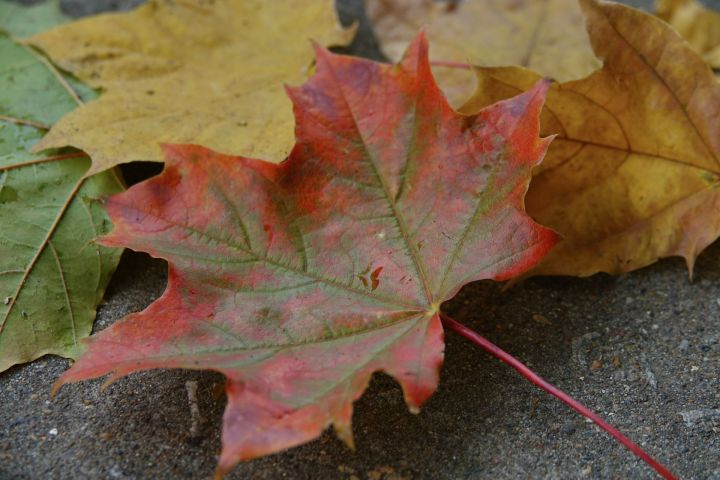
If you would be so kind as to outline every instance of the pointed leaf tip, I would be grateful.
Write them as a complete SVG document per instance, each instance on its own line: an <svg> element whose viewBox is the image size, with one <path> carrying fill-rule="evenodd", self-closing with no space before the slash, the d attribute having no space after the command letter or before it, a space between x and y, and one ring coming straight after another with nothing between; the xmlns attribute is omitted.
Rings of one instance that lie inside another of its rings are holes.
<svg viewBox="0 0 720 480"><path fill-rule="evenodd" d="M402 66L412 71L420 71L422 70L430 72L429 54L429 45L427 35L425 28L421 28L418 33L409 45L405 51L400 62Z"/></svg>
<svg viewBox="0 0 720 480"><path fill-rule="evenodd" d="M330 56L335 55L331 51L321 44L311 39L310 41L314 54L316 61L319 57L326 58Z"/></svg>
<svg viewBox="0 0 720 480"><path fill-rule="evenodd" d="M62 379L62 377L55 382L54 382L51 388L50 394L51 398L55 398L60 389L65 383Z"/></svg>
<svg viewBox="0 0 720 480"><path fill-rule="evenodd" d="M545 77L536 82L532 89L527 94L529 98L527 107L528 111L528 116L537 122L537 131L539 134L540 124L540 114L545 103L549 89L553 83L552 79Z"/></svg>

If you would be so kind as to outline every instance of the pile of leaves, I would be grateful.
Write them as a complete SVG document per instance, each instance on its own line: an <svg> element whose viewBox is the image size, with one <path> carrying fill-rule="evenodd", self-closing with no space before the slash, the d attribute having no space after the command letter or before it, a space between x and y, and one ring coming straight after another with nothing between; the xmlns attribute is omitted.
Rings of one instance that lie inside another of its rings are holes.
<svg viewBox="0 0 720 480"><path fill-rule="evenodd" d="M684 256L691 276L696 256L720 235L720 85L711 68L720 66L720 16L692 0L660 0L655 16L618 4L596 0L443 3L430 0L367 0L367 12L389 65L329 52L326 47L349 45L357 29L340 27L331 0L298 3L291 0L155 0L128 13L100 15L69 23L54 1L30 8L0 2L0 273L0 371L52 352L77 360L56 385L110 374L109 382L134 371L166 367L219 370L228 380L219 476L239 462L315 439L330 424L350 446L352 407L375 371L384 370L400 382L409 408L415 412L437 388L446 328L466 336L605 428L669 479L672 475L616 430L532 373L518 361L442 313L442 304L469 282L485 279L514 281L532 275L585 275L629 272L669 256ZM97 306L125 247L169 261L168 288L159 300L88 339ZM163 173L125 190L118 164L145 160L164 162Z"/></svg>

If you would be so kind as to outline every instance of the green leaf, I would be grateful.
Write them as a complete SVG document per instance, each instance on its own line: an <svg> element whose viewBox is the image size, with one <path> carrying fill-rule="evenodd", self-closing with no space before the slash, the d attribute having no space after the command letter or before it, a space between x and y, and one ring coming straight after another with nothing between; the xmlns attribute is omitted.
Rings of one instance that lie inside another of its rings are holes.
<svg viewBox="0 0 720 480"><path fill-rule="evenodd" d="M113 170L85 179L91 160L81 152L68 149L31 154L30 149L43 136L50 125L82 103L81 97L68 79L59 74L44 58L27 47L15 43L6 35L0 34L0 170L0 313L0 372L17 363L29 361L49 353L73 357L80 339L90 334L96 309L119 259L121 250L99 246L92 240L110 230L111 224L101 204L95 199L123 190L122 184ZM95 95L86 87L83 95Z"/></svg>
<svg viewBox="0 0 720 480"><path fill-rule="evenodd" d="M26 38L58 25L73 20L61 11L58 0L53 0L47 1L35 6L27 7L6 1L0 0L0 28L15 38Z"/></svg>

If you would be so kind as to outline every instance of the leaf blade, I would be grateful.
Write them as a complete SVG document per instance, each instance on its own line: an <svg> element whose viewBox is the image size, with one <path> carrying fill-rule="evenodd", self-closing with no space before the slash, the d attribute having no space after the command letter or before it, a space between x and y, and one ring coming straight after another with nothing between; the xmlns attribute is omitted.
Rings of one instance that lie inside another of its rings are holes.
<svg viewBox="0 0 720 480"><path fill-rule="evenodd" d="M593 71L599 64L593 55L583 25L582 15L576 0L523 0L510 2L493 0L453 2L437 2L430 0L369 0L367 10L384 53L393 61L399 60L405 46L420 28L425 28L434 47L432 59L440 61L433 67L439 84L453 106L458 107L471 95L474 85L470 65L490 66L515 64L530 68L563 81L579 78ZM463 69L443 66L442 63L468 64L468 69Z"/></svg>
<svg viewBox="0 0 720 480"><path fill-rule="evenodd" d="M528 210L533 217L559 231L565 238L532 273L536 274L588 276L600 271L617 274L643 267L661 258L675 255L685 257L691 275L695 257L719 235L720 218L716 215L718 176L720 89L709 68L674 31L650 15L619 5L582 1L588 16L590 37L599 57L604 59L604 67L586 78L552 86L542 121L544 133L559 135L549 151L546 162L536 171L527 199ZM537 73L517 68L477 69L480 86L478 93L462 110L468 112L521 90L539 77Z"/></svg>
<svg viewBox="0 0 720 480"><path fill-rule="evenodd" d="M305 442L332 424L349 443L352 402L360 396L374 370L385 370L401 383L408 406L416 410L436 388L444 347L438 307L467 281L483 278L503 278L534 263L556 242L555 234L531 221L523 212L523 200L531 169L543 156L549 140L538 138L538 116L547 85L544 81L530 92L466 119L449 107L431 77L424 36L417 38L400 64L391 66L318 51L317 73L304 86L289 89L297 120L297 142L288 160L278 165L254 159L227 156L193 145L167 145L164 173L109 199L108 206L116 228L102 240L107 245L125 245L169 260L169 283L165 294L145 311L131 315L90 340L83 355L56 385L111 374L110 381L137 370L166 367L218 370L227 376L229 401L224 419L223 450L218 472L225 473L237 462ZM482 253L488 262L459 262L447 267L456 250L448 247L473 221L476 204L495 204L482 214L492 231L472 231L459 249L462 259Z"/></svg>
<svg viewBox="0 0 720 480"><path fill-rule="evenodd" d="M0 237L0 370L52 353L72 358L75 354L79 339L90 334L95 311L119 258L120 251L87 244L99 234L109 229L109 219L98 204L87 199L123 190L113 173L82 180L90 161L81 152L30 154L29 150L44 134L44 123L51 123L77 104L52 70L25 47L16 44L3 34L0 38L0 53L4 60L0 73L0 182L0 217L3 227Z"/></svg>
<svg viewBox="0 0 720 480"><path fill-rule="evenodd" d="M299 8L290 0L270 2L234 0L209 4L192 0L177 2L151 2L129 13L94 16L33 37L28 42L44 51L60 66L94 87L103 87L104 93L99 99L70 114L55 126L37 149L54 148L70 145L87 152L94 162L89 175L118 164L138 160L163 161L159 143L185 143L204 144L223 152L264 157L280 161L286 157L292 145L293 127L290 104L281 88L284 83L297 83L306 78L313 55L306 40L313 39L326 45L345 45L354 35L354 28L344 29L340 27L331 1L311 2Z"/></svg>

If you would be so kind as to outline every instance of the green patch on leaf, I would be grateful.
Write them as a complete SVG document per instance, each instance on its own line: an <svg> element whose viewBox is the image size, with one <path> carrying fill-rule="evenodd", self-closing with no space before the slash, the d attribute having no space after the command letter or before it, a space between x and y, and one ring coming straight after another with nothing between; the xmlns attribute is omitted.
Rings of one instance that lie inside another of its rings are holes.
<svg viewBox="0 0 720 480"><path fill-rule="evenodd" d="M72 20L71 18L63 13L60 7L58 0L51 0L33 6L27 7L4 0L0 0L0 28L15 38L26 38L43 31Z"/></svg>
<svg viewBox="0 0 720 480"><path fill-rule="evenodd" d="M0 194L0 330L0 371L49 353L74 357L80 339L90 334L97 306L119 259L121 249L103 247L92 242L96 237L110 230L111 224L102 206L96 199L122 190L122 184L113 170L85 179L91 160L81 152L69 149L31 154L30 149L45 133L47 127L78 106L83 99L95 94L86 87L79 93L74 87L75 83L54 70L46 60L25 46L16 44L6 35L0 34ZM7 4L0 5L0 22L6 22Z"/></svg>

